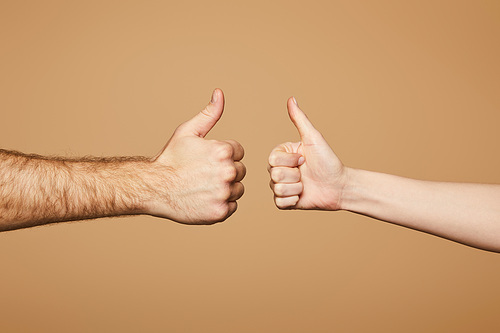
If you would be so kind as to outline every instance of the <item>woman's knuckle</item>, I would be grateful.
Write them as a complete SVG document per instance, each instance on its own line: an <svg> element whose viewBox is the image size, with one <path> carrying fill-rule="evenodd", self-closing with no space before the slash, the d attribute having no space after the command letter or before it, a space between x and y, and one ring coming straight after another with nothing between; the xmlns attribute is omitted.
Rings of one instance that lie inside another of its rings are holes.
<svg viewBox="0 0 500 333"><path fill-rule="evenodd" d="M280 196L284 194L284 186L281 184L275 184L274 186L274 190L275 194Z"/></svg>
<svg viewBox="0 0 500 333"><path fill-rule="evenodd" d="M269 158L268 159L269 164L272 166L276 166L278 162L278 156L275 154L270 154Z"/></svg>
<svg viewBox="0 0 500 333"><path fill-rule="evenodd" d="M284 179L284 173L282 169L273 169L272 174L272 178L273 180L278 182Z"/></svg>

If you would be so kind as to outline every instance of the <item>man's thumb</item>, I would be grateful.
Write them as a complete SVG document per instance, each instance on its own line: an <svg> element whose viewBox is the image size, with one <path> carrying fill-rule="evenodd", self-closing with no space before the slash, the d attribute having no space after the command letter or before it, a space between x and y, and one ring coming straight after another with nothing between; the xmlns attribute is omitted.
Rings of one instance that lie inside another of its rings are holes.
<svg viewBox="0 0 500 333"><path fill-rule="evenodd" d="M288 101L287 105L289 117L294 124L298 131L302 142L305 142L313 140L319 135L321 135L312 124L308 118L303 111L299 108L297 103L294 97L290 97Z"/></svg>
<svg viewBox="0 0 500 333"><path fill-rule="evenodd" d="M191 119L184 123L179 129L182 134L191 135L195 135L204 138L215 125L221 117L224 109L224 96L222 90L218 89L215 89L212 95L212 98L210 102L204 109Z"/></svg>

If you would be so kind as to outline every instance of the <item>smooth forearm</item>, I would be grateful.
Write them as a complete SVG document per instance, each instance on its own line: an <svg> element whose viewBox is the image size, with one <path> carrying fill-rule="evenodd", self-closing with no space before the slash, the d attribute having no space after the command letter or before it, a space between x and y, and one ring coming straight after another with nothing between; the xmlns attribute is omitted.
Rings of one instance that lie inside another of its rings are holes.
<svg viewBox="0 0 500 333"><path fill-rule="evenodd" d="M5 151L0 151L0 230L8 230L27 227L49 223L111 216L137 214L144 213L149 190L147 175L152 163L148 159L139 157L135 158L94 158L74 159L50 158Z"/></svg>
<svg viewBox="0 0 500 333"><path fill-rule="evenodd" d="M344 189L340 208L436 235L472 246L493 251L500 251L500 185L434 182L417 180L362 170L348 169L348 181Z"/></svg>

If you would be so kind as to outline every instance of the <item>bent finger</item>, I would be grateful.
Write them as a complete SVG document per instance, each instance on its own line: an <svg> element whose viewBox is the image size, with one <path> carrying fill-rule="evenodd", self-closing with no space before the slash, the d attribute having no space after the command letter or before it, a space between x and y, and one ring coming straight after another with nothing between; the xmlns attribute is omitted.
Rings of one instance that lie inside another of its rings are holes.
<svg viewBox="0 0 500 333"><path fill-rule="evenodd" d="M274 167L270 169L270 176L273 181L277 183L296 183L300 181L301 177L300 170L296 167L291 168L287 167Z"/></svg>
<svg viewBox="0 0 500 333"><path fill-rule="evenodd" d="M291 153L280 150L275 150L270 153L269 159L269 165L273 167L297 167L302 164L304 159L302 155L298 153Z"/></svg>
<svg viewBox="0 0 500 333"><path fill-rule="evenodd" d="M275 205L280 209L287 209L292 208L297 204L299 200L299 196L297 195L293 196L285 197L274 197Z"/></svg>
<svg viewBox="0 0 500 333"><path fill-rule="evenodd" d="M246 169L245 165L241 162L237 162L239 161L233 163L236 169L236 176L234 181L236 182L240 182L246 175Z"/></svg>
<svg viewBox="0 0 500 333"><path fill-rule="evenodd" d="M276 196L281 197L285 197L297 195L301 194L303 190L303 184L300 182L291 184L281 183L275 183L273 187L273 191Z"/></svg>
<svg viewBox="0 0 500 333"><path fill-rule="evenodd" d="M236 201L232 201L228 203L228 215L227 213L226 219L230 217L237 209L238 205Z"/></svg>
<svg viewBox="0 0 500 333"><path fill-rule="evenodd" d="M240 182L235 182L231 187L231 193L228 199L230 202L238 200L244 193L244 185Z"/></svg>

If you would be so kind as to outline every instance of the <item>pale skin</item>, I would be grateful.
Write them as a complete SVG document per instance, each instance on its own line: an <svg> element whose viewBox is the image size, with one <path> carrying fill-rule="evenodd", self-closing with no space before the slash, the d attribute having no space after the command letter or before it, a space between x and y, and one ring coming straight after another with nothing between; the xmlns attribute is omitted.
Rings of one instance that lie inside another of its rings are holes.
<svg viewBox="0 0 500 333"><path fill-rule="evenodd" d="M153 158L137 157L65 159L24 154L0 149L0 231L31 227L51 223L114 216L147 214L186 224L211 224L223 221L237 210L237 200L244 194L244 187L241 182L247 172L242 160L244 153L243 147L234 140L221 141L204 139L221 117L224 107L224 97L221 89L215 89L211 101L200 113L178 127L160 153Z"/></svg>
<svg viewBox="0 0 500 333"><path fill-rule="evenodd" d="M428 233L484 250L500 252L500 185L436 182L418 180L346 167L333 151L322 135L313 125L297 104L294 98L289 98L287 105L290 118L300 134L301 142L285 143L274 148L269 157L270 184L273 191L276 206L281 209L309 209L334 211L346 210Z"/></svg>

